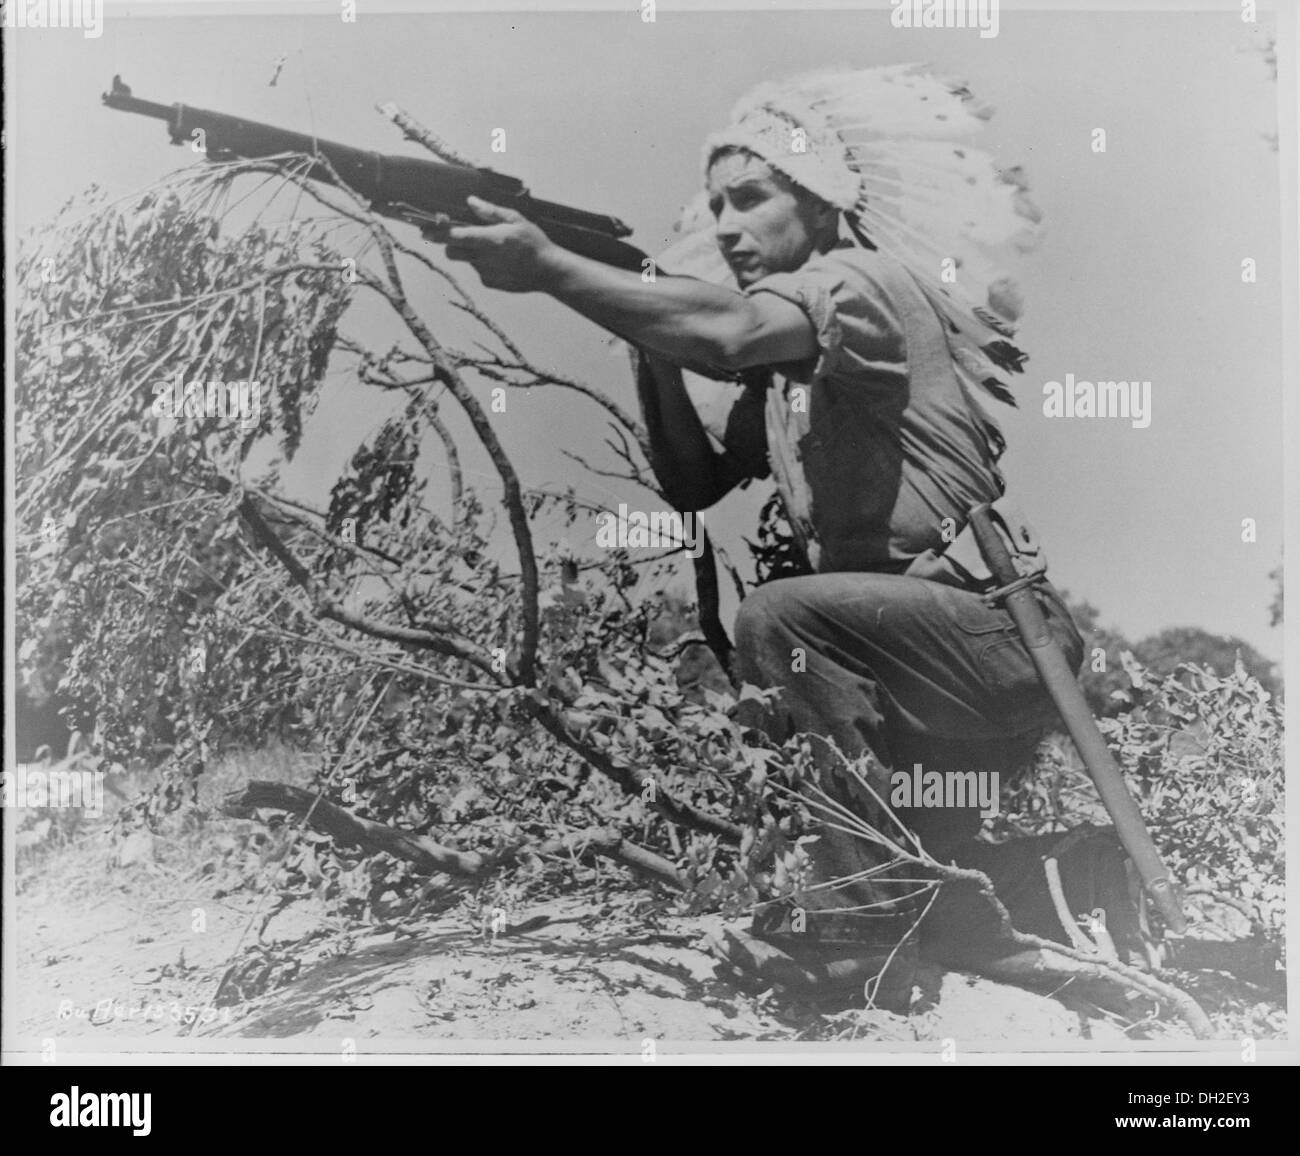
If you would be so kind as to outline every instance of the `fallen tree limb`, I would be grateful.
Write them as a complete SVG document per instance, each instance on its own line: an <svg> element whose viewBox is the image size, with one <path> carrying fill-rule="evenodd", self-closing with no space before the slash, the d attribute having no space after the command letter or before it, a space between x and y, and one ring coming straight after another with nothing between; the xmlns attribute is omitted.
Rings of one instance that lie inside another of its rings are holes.
<svg viewBox="0 0 1300 1156"><path fill-rule="evenodd" d="M581 860L596 856L620 863L675 890L685 890L686 882L669 861L653 852L623 838L615 831L607 829L592 829L553 840L531 849L533 853L540 855L572 854Z"/></svg>
<svg viewBox="0 0 1300 1156"><path fill-rule="evenodd" d="M249 818L257 808L282 810L299 817L310 813L310 826L334 837L341 843L371 852L384 851L429 873L443 873L467 880L480 879L530 854L552 856L566 854L583 860L595 856L615 861L679 891L686 885L670 861L621 837L615 830L599 829L578 832L537 845L521 841L492 854L459 851L431 839L358 816L302 787L265 780L250 780L241 790L227 793L221 810L231 817Z"/></svg>
<svg viewBox="0 0 1300 1156"><path fill-rule="evenodd" d="M385 851L430 873L441 872L455 876L472 878L484 874L497 864L490 857L474 852L463 852L440 844L425 836L419 836L354 814L304 788L267 780L250 780L242 790L226 794L222 812L232 817L248 818L256 808L283 810L300 818L311 810L311 826L334 837L341 843L374 852Z"/></svg>

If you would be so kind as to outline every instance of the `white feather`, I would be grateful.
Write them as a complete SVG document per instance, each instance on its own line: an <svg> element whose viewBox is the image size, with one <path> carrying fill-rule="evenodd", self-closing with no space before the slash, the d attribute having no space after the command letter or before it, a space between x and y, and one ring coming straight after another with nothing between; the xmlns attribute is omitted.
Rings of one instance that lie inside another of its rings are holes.
<svg viewBox="0 0 1300 1156"><path fill-rule="evenodd" d="M915 63L863 70L826 71L759 86L736 103L733 119L762 106L813 114L839 136L846 165L861 179L861 199L850 215L870 242L906 266L950 324L948 336L955 364L989 396L1009 401L1009 377L1024 356L1007 341L1021 310L1021 296L1006 266L1037 243L1041 213L1029 197L1023 172L1018 168L1000 169L988 153L972 144L993 111L976 100L962 81L937 77ZM723 284L727 278L725 262L706 253L696 234L712 235L712 222L702 198L696 199L678 226L685 236L659 262L667 271L689 272Z"/></svg>

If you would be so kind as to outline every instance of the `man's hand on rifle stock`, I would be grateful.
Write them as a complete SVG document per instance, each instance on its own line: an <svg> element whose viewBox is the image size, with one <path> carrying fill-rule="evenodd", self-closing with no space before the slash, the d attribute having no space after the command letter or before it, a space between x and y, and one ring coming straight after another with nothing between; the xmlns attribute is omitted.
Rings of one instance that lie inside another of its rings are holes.
<svg viewBox="0 0 1300 1156"><path fill-rule="evenodd" d="M495 205L472 196L467 199L471 209L485 224L481 226L451 226L441 229L427 228L423 231L430 240L445 244L448 259L470 263L478 273L485 287L511 292L528 292L543 288L547 255L558 248L541 230L515 210Z"/></svg>

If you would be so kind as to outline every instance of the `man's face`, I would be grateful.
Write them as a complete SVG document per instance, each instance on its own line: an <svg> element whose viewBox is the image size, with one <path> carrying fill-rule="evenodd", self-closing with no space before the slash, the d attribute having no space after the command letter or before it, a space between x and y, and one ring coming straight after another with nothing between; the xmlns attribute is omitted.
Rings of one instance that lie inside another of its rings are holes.
<svg viewBox="0 0 1300 1156"><path fill-rule="evenodd" d="M707 183L710 207L716 222L716 239L741 289L772 273L792 271L802 266L817 248L818 233L826 228L826 210L812 196L802 195L790 181L753 154L738 152L721 155L709 169Z"/></svg>

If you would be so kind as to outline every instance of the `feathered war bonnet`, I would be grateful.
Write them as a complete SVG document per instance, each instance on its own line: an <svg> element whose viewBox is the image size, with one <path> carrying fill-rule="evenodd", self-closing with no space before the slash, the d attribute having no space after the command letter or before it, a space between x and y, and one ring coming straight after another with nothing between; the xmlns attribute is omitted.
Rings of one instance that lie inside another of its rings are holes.
<svg viewBox="0 0 1300 1156"><path fill-rule="evenodd" d="M959 82L937 78L915 64L852 71L826 72L759 86L735 105L729 127L709 137L702 152L705 173L720 150L738 148L752 152L801 187L843 212L856 241L873 246L905 266L945 320L950 350L967 383L984 387L974 391L1014 405L1008 375L1021 371L1025 355L1010 342L1023 303L1015 283L1002 271L1003 262L1033 247L1041 214L1029 199L1020 169L999 170L985 152L965 144L992 114ZM678 228L687 234L712 228L702 194L687 210ZM688 243L675 251L692 252Z"/></svg>

